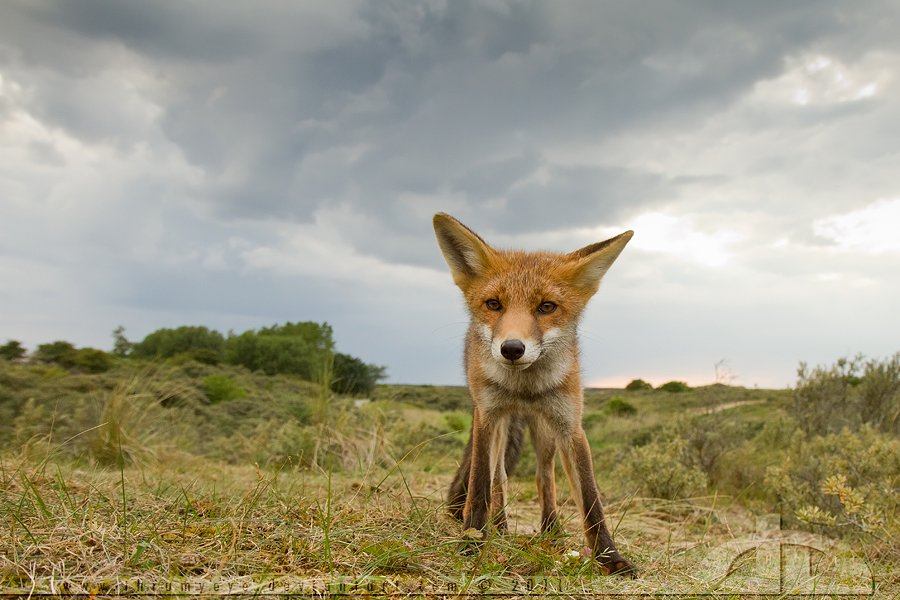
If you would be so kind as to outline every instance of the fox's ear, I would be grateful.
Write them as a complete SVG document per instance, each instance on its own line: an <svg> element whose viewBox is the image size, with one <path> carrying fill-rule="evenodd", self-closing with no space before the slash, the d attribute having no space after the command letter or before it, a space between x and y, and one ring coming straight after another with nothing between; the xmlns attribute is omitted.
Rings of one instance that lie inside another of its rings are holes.
<svg viewBox="0 0 900 600"><path fill-rule="evenodd" d="M448 214L442 213L436 213L433 219L433 223L438 243L446 261L449 266L455 282L460 288L465 289L473 279L489 268L494 252L480 237Z"/></svg>
<svg viewBox="0 0 900 600"><path fill-rule="evenodd" d="M576 286L589 296L595 294L602 278L624 248L633 235L633 231L629 230L617 236L604 241L590 245L571 253L567 256L574 264L575 270L573 280Z"/></svg>

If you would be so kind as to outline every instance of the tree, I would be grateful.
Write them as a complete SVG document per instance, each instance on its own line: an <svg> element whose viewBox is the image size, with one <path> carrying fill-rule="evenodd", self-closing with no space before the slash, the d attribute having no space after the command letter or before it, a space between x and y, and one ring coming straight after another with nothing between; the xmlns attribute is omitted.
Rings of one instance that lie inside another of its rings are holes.
<svg viewBox="0 0 900 600"><path fill-rule="evenodd" d="M134 344L129 356L133 358L170 358L176 355L202 349L215 351L221 353L225 339L219 331L211 330L204 326L183 326L175 329L162 328L148 335L141 342Z"/></svg>
<svg viewBox="0 0 900 600"><path fill-rule="evenodd" d="M269 375L280 374L293 374L310 381L314 379L321 352L304 337L272 334L261 335L251 329L240 335L228 337L224 346L225 363L242 365L253 371L262 371Z"/></svg>
<svg viewBox="0 0 900 600"><path fill-rule="evenodd" d="M321 324L314 322L300 322L294 323L288 322L282 326L274 325L269 328L264 327L259 330L258 334L261 336L275 336L299 338L303 339L308 343L316 350L321 352L334 351L333 331L332 327L326 322Z"/></svg>
<svg viewBox="0 0 900 600"><path fill-rule="evenodd" d="M641 379L635 379L630 382L625 388L625 390L630 391L652 390L654 388L651 384L646 382Z"/></svg>
<svg viewBox="0 0 900 600"><path fill-rule="evenodd" d="M114 345L113 354L123 357L127 355L135 345L124 337L125 326L119 325L112 333L114 340Z"/></svg>
<svg viewBox="0 0 900 600"><path fill-rule="evenodd" d="M0 357L9 361L17 360L23 357L26 353L26 349L21 344L21 343L15 340L8 340L8 342L2 346L0 346Z"/></svg>
<svg viewBox="0 0 900 600"><path fill-rule="evenodd" d="M74 366L75 347L72 343L65 341L56 341L45 344L40 344L34 354L34 358L43 363L54 363L67 368Z"/></svg>
<svg viewBox="0 0 900 600"><path fill-rule="evenodd" d="M34 354L34 358L43 363L55 364L65 369L77 369L84 372L95 373L105 372L112 366L113 361L109 354L100 350L89 347L78 349L71 343L66 341L56 341L51 343L39 345L37 350Z"/></svg>
<svg viewBox="0 0 900 600"><path fill-rule="evenodd" d="M334 382L331 388L337 392L347 394L371 394L377 382L386 377L386 367L367 364L358 358L340 353L334 353Z"/></svg>

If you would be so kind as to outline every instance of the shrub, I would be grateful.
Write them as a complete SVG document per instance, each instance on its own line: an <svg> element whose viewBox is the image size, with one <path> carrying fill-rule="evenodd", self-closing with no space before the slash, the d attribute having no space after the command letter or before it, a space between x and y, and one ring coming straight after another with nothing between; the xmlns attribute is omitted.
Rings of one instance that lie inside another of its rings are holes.
<svg viewBox="0 0 900 600"><path fill-rule="evenodd" d="M866 362L862 378L857 390L857 402L860 418L863 422L885 431L896 430L900 420L900 395L900 353L896 353L890 360L879 361L873 360Z"/></svg>
<svg viewBox="0 0 900 600"><path fill-rule="evenodd" d="M205 387L206 395L211 404L217 404L223 402L240 399L247 396L247 392L242 388L230 377L226 375L214 374L206 377L202 380Z"/></svg>
<svg viewBox="0 0 900 600"><path fill-rule="evenodd" d="M711 483L719 483L721 475L728 476L727 469L719 468L723 457L736 450L760 432L761 425L733 419L720 412L706 415L699 415L689 418L678 420L675 426L679 436L686 442L685 452L689 464L699 467L705 474Z"/></svg>
<svg viewBox="0 0 900 600"><path fill-rule="evenodd" d="M897 430L900 404L900 352L890 359L865 361L861 355L852 359L842 358L829 368L820 366L810 371L805 363L801 363L798 372L798 383L788 410L805 433L821 435L840 432L845 426L853 432L866 423L885 431Z"/></svg>
<svg viewBox="0 0 900 600"><path fill-rule="evenodd" d="M332 328L327 322L321 324L314 322L300 322L294 323L288 322L282 326L274 325L268 328L264 327L259 330L258 335L263 336L270 336L299 338L304 340L316 350L322 352L333 351L334 347L333 334Z"/></svg>
<svg viewBox="0 0 900 600"><path fill-rule="evenodd" d="M653 489L658 495L666 488L672 493L680 486L692 493L698 487L691 484L694 472L701 472L704 485L727 481L733 465L729 465L728 460L732 461L744 451L747 443L760 433L761 426L755 423L737 420L720 413L714 413L672 419L663 426L655 426L635 432L631 438L631 447L642 450L636 455L640 460L631 457L633 469L649 463L654 456L661 466L663 456L672 458L673 463L664 469L674 469L673 480L665 484L664 475L654 475L652 481L643 485L647 489ZM648 475L634 475L629 478L633 481L643 481Z"/></svg>
<svg viewBox="0 0 900 600"><path fill-rule="evenodd" d="M635 379L630 382L625 388L625 390L630 391L652 390L654 388L651 384L646 382L641 379Z"/></svg>
<svg viewBox="0 0 900 600"><path fill-rule="evenodd" d="M40 345L34 355L34 359L40 362L48 364L54 364L65 369L77 369L82 372L99 373L109 370L113 364L113 360L111 356L101 350L90 348L76 349L74 345L65 341L58 341Z"/></svg>
<svg viewBox="0 0 900 600"><path fill-rule="evenodd" d="M780 465L768 467L764 483L790 516L797 520L825 529L832 533L850 529L879 536L891 537L896 535L900 526L896 516L900 513L900 489L896 488L900 476L900 441L865 424L856 434L845 428L841 433L808 437L799 432L793 438L787 456Z"/></svg>
<svg viewBox="0 0 900 600"><path fill-rule="evenodd" d="M241 364L253 371L261 371L268 375L283 374L291 374L313 382L320 361L319 354L311 344L302 338L285 336L260 336L251 330L226 341L225 361L230 364Z"/></svg>
<svg viewBox="0 0 900 600"><path fill-rule="evenodd" d="M197 348L176 355L172 358L172 362L177 365L183 365L192 362L214 366L222 363L222 357L221 353L205 348Z"/></svg>
<svg viewBox="0 0 900 600"><path fill-rule="evenodd" d="M458 412L450 412L443 415L444 421L449 431L463 434L467 434L471 426L471 420L467 414Z"/></svg>
<svg viewBox="0 0 900 600"><path fill-rule="evenodd" d="M15 340L8 340L8 342L2 346L0 346L0 358L10 361L18 360L26 354L26 349L20 345L22 344Z"/></svg>
<svg viewBox="0 0 900 600"><path fill-rule="evenodd" d="M621 416L629 416L637 414L637 408L632 405L619 396L612 396L607 403L607 409L610 414Z"/></svg>
<svg viewBox="0 0 900 600"><path fill-rule="evenodd" d="M113 366L114 362L113 358L107 353L101 350L90 348L83 348L75 351L71 359L74 367L89 373L101 373L107 371Z"/></svg>
<svg viewBox="0 0 900 600"><path fill-rule="evenodd" d="M663 441L655 441L640 447L633 447L627 450L617 469L617 473L620 477L637 486L645 493L654 498L672 499L690 497L705 490L707 483L707 477L700 468L691 464L689 458L686 454L687 444L685 440L678 437Z"/></svg>
<svg viewBox="0 0 900 600"><path fill-rule="evenodd" d="M337 392L345 394L371 394L374 390L376 383L386 377L386 367L381 367L365 363L356 357L340 353L334 353L334 382L331 388Z"/></svg>
<svg viewBox="0 0 900 600"><path fill-rule="evenodd" d="M34 355L34 359L43 363L54 363L64 367L71 367L75 351L75 347L72 343L64 341L55 341L55 342L39 345Z"/></svg>
<svg viewBox="0 0 900 600"><path fill-rule="evenodd" d="M151 359L156 358L170 358L182 353L200 349L212 351L217 353L221 353L225 340L221 333L203 326L184 326L174 329L162 328L148 335L141 342L134 344L129 356L135 358Z"/></svg>
<svg viewBox="0 0 900 600"><path fill-rule="evenodd" d="M585 411L582 418L582 427L587 431L591 430L594 427L605 422L608 418L610 413L607 411Z"/></svg>
<svg viewBox="0 0 900 600"><path fill-rule="evenodd" d="M680 393L690 391L691 389L686 383L678 381L671 381L661 385L656 389L672 393Z"/></svg>

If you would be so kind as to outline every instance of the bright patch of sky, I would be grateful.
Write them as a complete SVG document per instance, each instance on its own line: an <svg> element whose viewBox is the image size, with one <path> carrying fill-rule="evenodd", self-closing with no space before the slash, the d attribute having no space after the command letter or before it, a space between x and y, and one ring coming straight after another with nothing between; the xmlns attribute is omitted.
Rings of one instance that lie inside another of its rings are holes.
<svg viewBox="0 0 900 600"><path fill-rule="evenodd" d="M778 77L761 82L757 85L753 95L757 101L769 101L789 103L801 106L812 106L852 102L871 98L877 95L879 91L894 76L890 67L891 58L879 53L874 53L866 56L856 64L848 65L835 58L818 54L796 56L788 59L785 72Z"/></svg>
<svg viewBox="0 0 900 600"><path fill-rule="evenodd" d="M887 252L900 253L900 198L889 200L881 200L863 209L839 215L834 215L817 220L813 224L813 230L816 235L835 241L837 250L845 252L860 252L874 254L879 254Z"/></svg>
<svg viewBox="0 0 900 600"><path fill-rule="evenodd" d="M694 228L690 217L679 217L661 213L649 213L637 217L629 227L641 233L632 240L632 245L643 250L672 255L681 259L712 267L725 265L733 256L730 246L742 240L745 236L733 231L724 230L711 233L698 231Z"/></svg>

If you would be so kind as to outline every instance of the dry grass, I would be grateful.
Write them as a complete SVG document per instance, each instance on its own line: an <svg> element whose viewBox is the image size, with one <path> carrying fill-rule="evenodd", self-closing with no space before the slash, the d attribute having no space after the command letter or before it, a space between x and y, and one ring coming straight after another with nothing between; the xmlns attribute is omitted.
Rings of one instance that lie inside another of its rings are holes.
<svg viewBox="0 0 900 600"><path fill-rule="evenodd" d="M706 565L719 547L771 531L745 507L768 513L773 504L740 491L739 501L719 496L673 501L628 498L635 490L615 474L625 452L640 440L649 441L677 416L710 414L707 425L715 432L726 411L733 421L763 427L777 421L777 407L790 393L711 386L685 394L589 390L586 423L602 488L614 500L607 504L608 521L621 551L638 565L642 577L633 581L603 576L596 562L585 556L580 523L561 469L557 469L564 527L558 536L539 535L533 452L527 448L511 486L510 534L491 534L479 551L463 552L460 525L445 515L442 499L469 430L465 390L414 386L380 387L375 401L357 406L351 398L335 398L321 385L193 364L157 372L123 369L119 375L49 377L41 370L0 365L0 521L0 594L156 594L369 592L378 595L556 593L564 597L604 594L723 594L772 588L771 555L751 552L713 577ZM721 470L743 469L759 482L767 465L783 460L783 442L768 444L774 434L743 441L723 455ZM889 597L900 589L900 549L859 537L856 542L874 570L878 589ZM211 373L230 376L248 392L246 399L207 403L200 382ZM626 418L605 412L610 396L621 395L639 411ZM833 564L818 579L840 584ZM745 490L730 479L709 490ZM730 568L735 571L726 582L718 581Z"/></svg>
<svg viewBox="0 0 900 600"><path fill-rule="evenodd" d="M528 484L515 482L510 510L512 533L492 535L479 553L460 552L460 525L444 515L441 498L447 475L428 475L412 456L389 470L377 469L355 474L291 469L269 472L217 463L188 455L170 455L150 465L101 469L8 459L0 463L0 517L6 530L0 538L0 584L5 592L25 593L126 594L130 592L250 593L332 591L365 591L416 595L424 592L459 593L550 591L567 596L601 593L704 593L714 588L698 575L697 567L710 549L754 530L754 520L740 509L715 498L676 502L632 500L607 507L620 549L640 566L642 578L632 581L603 576L593 561L582 557L582 540L574 507L564 497L565 533L554 537L535 535L539 509Z"/></svg>

